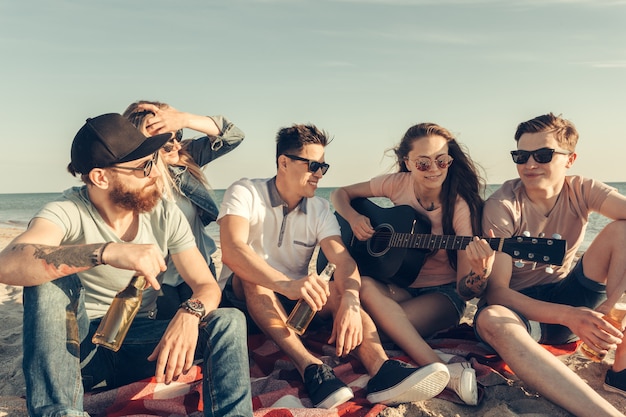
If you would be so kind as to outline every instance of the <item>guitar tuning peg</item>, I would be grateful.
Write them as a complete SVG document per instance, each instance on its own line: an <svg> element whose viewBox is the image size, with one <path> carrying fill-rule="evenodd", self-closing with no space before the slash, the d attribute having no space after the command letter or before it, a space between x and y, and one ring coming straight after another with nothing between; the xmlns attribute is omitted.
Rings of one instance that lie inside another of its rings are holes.
<svg viewBox="0 0 626 417"><path fill-rule="evenodd" d="M537 262L533 262L532 266L532 270L536 270L535 269L537 265Z"/></svg>
<svg viewBox="0 0 626 417"><path fill-rule="evenodd" d="M549 274L553 274L554 272L554 268L553 270L552 265L550 265L545 268L545 272Z"/></svg>
<svg viewBox="0 0 626 417"><path fill-rule="evenodd" d="M530 237L531 236L529 231L525 231L521 234L526 237Z"/></svg>
<svg viewBox="0 0 626 417"><path fill-rule="evenodd" d="M546 233L542 232L538 234L539 239L540 238L544 238L545 234Z"/></svg>
<svg viewBox="0 0 626 417"><path fill-rule="evenodd" d="M523 268L524 267L524 263L520 260L518 260L514 262L515 267L519 268Z"/></svg>
<svg viewBox="0 0 626 417"><path fill-rule="evenodd" d="M555 233L551 236L555 239L559 239L559 240L563 237L560 234L556 233Z"/></svg>

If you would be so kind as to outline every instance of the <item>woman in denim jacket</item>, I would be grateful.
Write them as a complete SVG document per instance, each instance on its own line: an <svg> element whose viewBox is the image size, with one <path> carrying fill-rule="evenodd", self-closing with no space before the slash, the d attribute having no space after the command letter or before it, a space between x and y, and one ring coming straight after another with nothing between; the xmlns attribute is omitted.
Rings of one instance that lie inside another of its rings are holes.
<svg viewBox="0 0 626 417"><path fill-rule="evenodd" d="M189 222L199 248L215 277L215 268L211 256L217 249L214 240L210 237L206 227L217 218L219 210L211 194L210 188L202 170L205 165L236 148L244 140L244 133L223 116L203 116L182 112L164 103L152 101L139 101L130 105L123 114L139 129L146 135L154 135L172 131L173 137L160 151L160 160L168 167L166 178L173 191L173 196ZM157 301L157 319L168 319L174 315L181 304L192 296L192 291L183 281L172 262L168 260L167 270L163 274L162 288L163 294ZM183 128L193 129L205 135L193 140L182 140Z"/></svg>

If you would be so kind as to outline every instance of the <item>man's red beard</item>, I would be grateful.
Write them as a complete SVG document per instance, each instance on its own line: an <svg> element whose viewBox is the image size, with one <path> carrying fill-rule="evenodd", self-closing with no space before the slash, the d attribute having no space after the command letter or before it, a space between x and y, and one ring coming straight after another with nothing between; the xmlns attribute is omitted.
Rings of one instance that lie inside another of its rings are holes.
<svg viewBox="0 0 626 417"><path fill-rule="evenodd" d="M125 209L138 213L150 212L158 203L162 195L160 188L157 181L145 186L143 189L137 190L130 190L116 177L112 183L112 188L109 197L111 202Z"/></svg>

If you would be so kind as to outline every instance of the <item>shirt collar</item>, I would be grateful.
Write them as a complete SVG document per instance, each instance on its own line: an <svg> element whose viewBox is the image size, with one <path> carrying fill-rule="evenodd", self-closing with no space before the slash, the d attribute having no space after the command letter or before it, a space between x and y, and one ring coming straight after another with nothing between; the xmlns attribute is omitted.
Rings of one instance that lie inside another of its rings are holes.
<svg viewBox="0 0 626 417"><path fill-rule="evenodd" d="M287 204L281 197L276 186L276 176L268 180L267 184L270 202L272 207L287 206ZM307 212L306 208L307 204L307 198L303 197L298 205L299 210L306 214Z"/></svg>

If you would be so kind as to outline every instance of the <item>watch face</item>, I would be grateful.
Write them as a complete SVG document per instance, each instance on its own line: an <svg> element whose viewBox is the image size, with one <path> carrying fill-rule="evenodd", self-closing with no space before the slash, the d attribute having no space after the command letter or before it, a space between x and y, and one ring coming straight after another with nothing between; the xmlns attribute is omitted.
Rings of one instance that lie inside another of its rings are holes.
<svg viewBox="0 0 626 417"><path fill-rule="evenodd" d="M201 302L200 302L196 300L188 300L187 303L187 305L191 308L195 310L203 310L204 308L204 307Z"/></svg>
<svg viewBox="0 0 626 417"><path fill-rule="evenodd" d="M185 303L188 308L204 315L205 309L203 304L198 300L187 300Z"/></svg>

